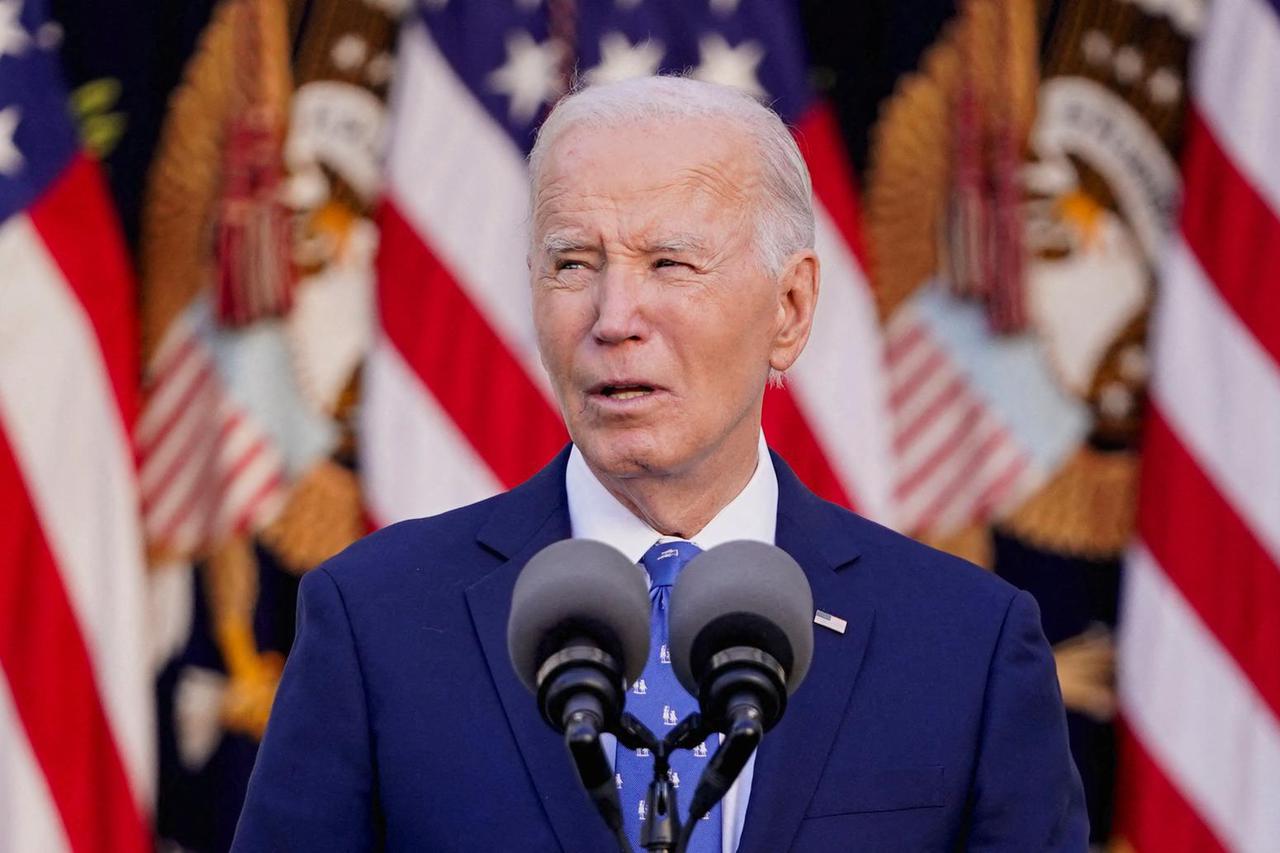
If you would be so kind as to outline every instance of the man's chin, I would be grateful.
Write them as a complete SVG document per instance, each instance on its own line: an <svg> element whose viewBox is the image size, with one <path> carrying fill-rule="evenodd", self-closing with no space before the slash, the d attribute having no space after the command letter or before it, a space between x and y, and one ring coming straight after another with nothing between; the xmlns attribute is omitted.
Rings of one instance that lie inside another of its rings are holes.
<svg viewBox="0 0 1280 853"><path fill-rule="evenodd" d="M670 467L673 461L670 457L670 444L662 441L660 437L631 430L619 431L611 430L583 437L575 443L592 469L599 474L622 479L634 477L660 475Z"/></svg>

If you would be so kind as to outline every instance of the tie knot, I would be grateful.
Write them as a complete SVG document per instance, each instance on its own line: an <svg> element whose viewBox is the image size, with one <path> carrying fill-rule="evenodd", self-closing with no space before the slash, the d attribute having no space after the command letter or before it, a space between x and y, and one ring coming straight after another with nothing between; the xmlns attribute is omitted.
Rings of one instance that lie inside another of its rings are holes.
<svg viewBox="0 0 1280 853"><path fill-rule="evenodd" d="M646 552L641 561L649 575L652 588L672 586L679 571L702 550L691 542L683 540L658 541Z"/></svg>

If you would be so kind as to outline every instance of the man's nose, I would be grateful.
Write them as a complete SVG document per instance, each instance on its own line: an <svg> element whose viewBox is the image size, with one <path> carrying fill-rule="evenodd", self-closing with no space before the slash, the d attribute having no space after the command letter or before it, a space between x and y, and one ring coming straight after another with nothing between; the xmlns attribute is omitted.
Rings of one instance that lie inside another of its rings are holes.
<svg viewBox="0 0 1280 853"><path fill-rule="evenodd" d="M644 299L644 284L641 276L622 265L612 264L607 266L598 280L595 295L596 316L592 331L594 337L601 343L618 343L628 340L641 340L646 337L648 328Z"/></svg>

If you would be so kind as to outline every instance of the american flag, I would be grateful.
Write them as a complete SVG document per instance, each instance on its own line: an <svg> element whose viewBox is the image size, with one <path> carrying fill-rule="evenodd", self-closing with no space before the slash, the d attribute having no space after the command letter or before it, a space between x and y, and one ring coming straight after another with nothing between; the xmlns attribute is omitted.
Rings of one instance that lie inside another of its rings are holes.
<svg viewBox="0 0 1280 853"><path fill-rule="evenodd" d="M98 165L81 152L58 67L59 28L48 20L45 0L0 0L0 500L5 516L0 528L0 851L143 851L151 847L148 819L154 789L151 675L144 640L144 564L134 457L129 437L138 399L133 282L118 225Z"/></svg>
<svg viewBox="0 0 1280 853"><path fill-rule="evenodd" d="M1179 233L1169 248L1152 329L1154 365L1138 523L1140 539L1127 561L1119 652L1120 700L1126 732L1119 807L1121 832L1137 851L1274 851L1280 848L1280 494L1280 156L1280 0L1216 0L1210 5L1193 59L1192 103L1184 152L1185 195Z"/></svg>
<svg viewBox="0 0 1280 853"><path fill-rule="evenodd" d="M812 337L783 389L770 390L765 410L765 435L816 491L876 519L888 520L890 484L881 345L875 310L861 260L855 189L833 113L809 88L798 12L791 4L769 0L622 0L606 3L538 2L470 3L424 0L402 29L378 267L379 325L364 374L361 463L370 514L380 523L434 513L517 485L549 460L567 439L536 351L525 257L528 195L526 159L536 128L575 70L589 83L672 70L742 88L771 105L794 130L813 176L817 208L817 250L822 262L822 292Z"/></svg>

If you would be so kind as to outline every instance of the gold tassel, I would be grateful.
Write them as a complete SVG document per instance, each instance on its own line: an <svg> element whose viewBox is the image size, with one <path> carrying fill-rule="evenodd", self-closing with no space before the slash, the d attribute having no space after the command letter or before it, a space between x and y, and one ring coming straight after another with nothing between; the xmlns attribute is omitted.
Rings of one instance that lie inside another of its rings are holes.
<svg viewBox="0 0 1280 853"><path fill-rule="evenodd" d="M182 82L170 97L167 114L147 180L139 246L141 331L144 362L149 360L170 324L202 290L218 278L214 246L225 178L224 159L234 118L256 102L266 104L274 113L272 121L279 123L281 140L292 84L288 61L287 11L280 0L223 0L215 8L210 22L202 32L196 51L184 69ZM242 62L242 48L251 25L264 47L257 63Z"/></svg>
<svg viewBox="0 0 1280 853"><path fill-rule="evenodd" d="M288 65L288 31L286 10L281 0L240 0L241 12L235 48L236 97L226 130L222 182L216 226L215 252L217 257L216 302L219 319L226 325L243 325L263 317L285 315L291 306L293 278L290 247L291 225L282 195L284 173L283 150L288 99L293 88Z"/></svg>
<svg viewBox="0 0 1280 853"><path fill-rule="evenodd" d="M1036 93L1039 81L1036 5L1018 0L968 0L924 54L917 72L902 76L872 129L865 210L871 273L881 320L886 319L920 287L953 263L947 232L949 207L957 178L951 150L961 80L968 81L977 104L1000 107L1000 129L1012 141L1015 158L1034 121ZM989 115L975 129L981 145L997 130Z"/></svg>

